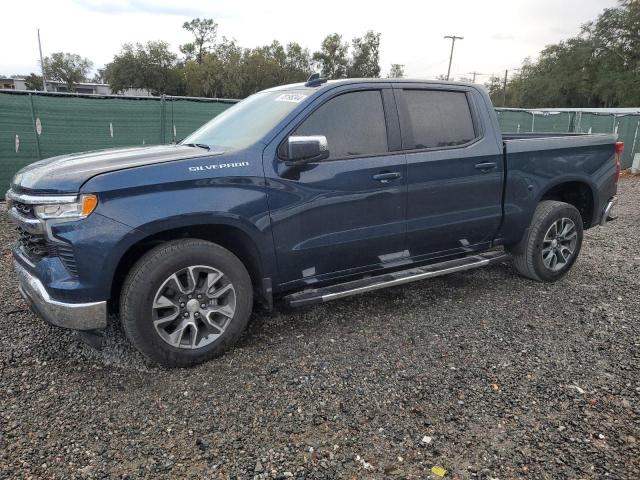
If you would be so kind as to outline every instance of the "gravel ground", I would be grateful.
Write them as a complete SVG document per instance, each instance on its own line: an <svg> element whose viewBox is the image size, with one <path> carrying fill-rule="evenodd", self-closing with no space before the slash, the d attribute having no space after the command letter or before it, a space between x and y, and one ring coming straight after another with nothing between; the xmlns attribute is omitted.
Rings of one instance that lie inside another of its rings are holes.
<svg viewBox="0 0 640 480"><path fill-rule="evenodd" d="M16 289L9 253L14 236L4 214L0 220L1 269L0 322L0 478L140 478L435 478L430 469L438 464L447 469L449 478L640 478L640 178L625 178L620 182L620 219L604 229L598 227L587 232L581 257L566 279L550 286L519 278L510 263L360 296L309 309L256 314L238 346L222 358L189 370L163 370L148 365L128 345L116 324L109 327L105 348L100 353L84 345L71 333L45 325L27 310Z"/></svg>

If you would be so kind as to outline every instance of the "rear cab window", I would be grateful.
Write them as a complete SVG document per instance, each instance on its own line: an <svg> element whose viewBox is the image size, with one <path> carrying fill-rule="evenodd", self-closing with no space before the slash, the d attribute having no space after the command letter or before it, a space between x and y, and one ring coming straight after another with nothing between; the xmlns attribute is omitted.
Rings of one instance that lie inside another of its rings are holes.
<svg viewBox="0 0 640 480"><path fill-rule="evenodd" d="M406 112L403 124L406 135L404 149L409 150L442 148L453 147L468 144L476 139L477 135L468 99L467 93L463 91L453 91L418 89L404 89L402 94L406 108Z"/></svg>

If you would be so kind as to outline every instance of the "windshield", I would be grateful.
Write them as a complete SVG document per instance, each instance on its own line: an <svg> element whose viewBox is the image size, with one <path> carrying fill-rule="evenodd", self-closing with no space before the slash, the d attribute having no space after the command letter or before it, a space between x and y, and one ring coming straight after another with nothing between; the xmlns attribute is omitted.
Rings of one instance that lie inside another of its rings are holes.
<svg viewBox="0 0 640 480"><path fill-rule="evenodd" d="M232 149L244 148L258 141L281 120L304 100L308 95L302 91L275 91L273 92L261 92L253 95L227 109L183 140L180 144L195 144L206 145L210 147L217 146Z"/></svg>

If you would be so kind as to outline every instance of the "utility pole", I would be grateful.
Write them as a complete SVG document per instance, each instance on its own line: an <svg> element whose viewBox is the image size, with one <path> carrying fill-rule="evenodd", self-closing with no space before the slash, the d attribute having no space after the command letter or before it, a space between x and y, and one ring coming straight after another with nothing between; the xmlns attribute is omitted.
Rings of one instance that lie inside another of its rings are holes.
<svg viewBox="0 0 640 480"><path fill-rule="evenodd" d="M505 72L503 87L503 99L502 106L505 107L506 107L506 93L507 85L508 69L506 69Z"/></svg>
<svg viewBox="0 0 640 480"><path fill-rule="evenodd" d="M39 29L37 30L38 36L38 42L40 59L41 65L43 84L43 88L44 92L47 92L46 78L45 73L45 66L43 60L41 42L40 37L40 33Z"/></svg>
<svg viewBox="0 0 640 480"><path fill-rule="evenodd" d="M446 39L450 39L452 40L450 56L448 68L447 77L446 76L447 82L450 78L450 74L452 62L453 53L456 40L461 40L465 38L463 37L452 35L451 35L443 37Z"/></svg>
<svg viewBox="0 0 640 480"><path fill-rule="evenodd" d="M509 70L508 68L505 72L503 87L503 102L502 106L506 108L506 95L508 76ZM522 69L520 68L514 68L510 70L513 71L522 71Z"/></svg>
<svg viewBox="0 0 640 480"><path fill-rule="evenodd" d="M472 82L475 83L476 83L476 76L479 75L486 75L483 73L479 73L481 72L472 71L474 72L468 72L467 74L473 75L473 79Z"/></svg>

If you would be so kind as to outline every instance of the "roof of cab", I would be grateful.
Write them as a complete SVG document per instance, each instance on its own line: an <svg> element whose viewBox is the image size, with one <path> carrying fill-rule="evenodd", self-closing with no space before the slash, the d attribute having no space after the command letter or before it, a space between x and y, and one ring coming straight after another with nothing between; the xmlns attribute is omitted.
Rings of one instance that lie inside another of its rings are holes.
<svg viewBox="0 0 640 480"><path fill-rule="evenodd" d="M340 85L371 83L412 83L435 84L439 85L464 86L478 87L480 85L460 82L437 80L400 78L350 78L348 79L341 79L331 80L315 86L306 86L304 82L284 85L273 87L266 90L267 91L305 90L312 91L317 91Z"/></svg>

